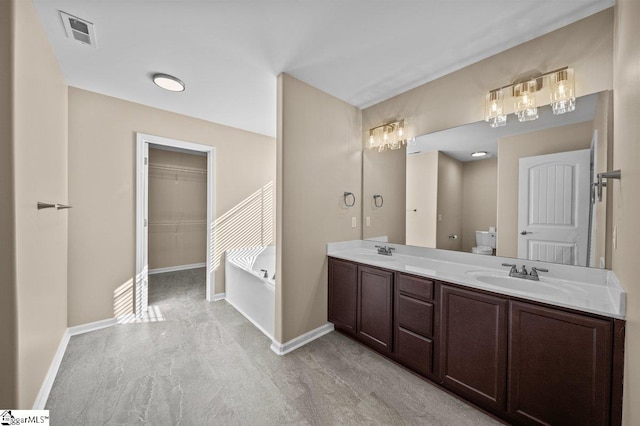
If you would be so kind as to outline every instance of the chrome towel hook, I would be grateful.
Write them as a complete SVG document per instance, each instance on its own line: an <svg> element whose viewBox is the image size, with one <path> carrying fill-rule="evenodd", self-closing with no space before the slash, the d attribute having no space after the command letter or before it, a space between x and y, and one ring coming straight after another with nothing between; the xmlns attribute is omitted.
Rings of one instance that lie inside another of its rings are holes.
<svg viewBox="0 0 640 426"><path fill-rule="evenodd" d="M351 192L347 192L345 191L343 195L344 199L344 202L347 207L353 207L355 204L356 200L355 195ZM351 198L351 199L349 198L350 196Z"/></svg>
<svg viewBox="0 0 640 426"><path fill-rule="evenodd" d="M592 184L595 191L596 191L598 200L600 203L602 200L602 187L606 187L609 179L621 179L621 171L616 169L615 171L605 172L597 174L597 181ZM605 178L607 181L603 181Z"/></svg>
<svg viewBox="0 0 640 426"><path fill-rule="evenodd" d="M374 203L375 207L379 208L383 206L384 202L382 195L376 194L374 196L373 194Z"/></svg>

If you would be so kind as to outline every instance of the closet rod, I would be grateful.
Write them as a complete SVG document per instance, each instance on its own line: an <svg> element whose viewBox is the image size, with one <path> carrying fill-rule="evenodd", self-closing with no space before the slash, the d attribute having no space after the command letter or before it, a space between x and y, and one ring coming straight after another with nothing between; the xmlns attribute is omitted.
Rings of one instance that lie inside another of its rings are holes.
<svg viewBox="0 0 640 426"><path fill-rule="evenodd" d="M175 172L184 172L202 174L206 174L208 170L204 169L193 168L183 167L168 166L160 165L151 165L150 163L149 168L154 169L165 170Z"/></svg>
<svg viewBox="0 0 640 426"><path fill-rule="evenodd" d="M149 222L149 225L162 226L188 225L206 225L207 221L205 220L203 221L167 221Z"/></svg>

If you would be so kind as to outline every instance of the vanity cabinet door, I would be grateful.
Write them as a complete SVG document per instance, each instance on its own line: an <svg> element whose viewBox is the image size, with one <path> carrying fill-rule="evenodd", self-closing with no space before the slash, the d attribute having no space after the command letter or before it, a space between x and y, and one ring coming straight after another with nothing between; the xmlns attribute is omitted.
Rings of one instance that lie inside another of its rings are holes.
<svg viewBox="0 0 640 426"><path fill-rule="evenodd" d="M356 335L356 325L357 317L356 313L358 288L357 284L358 278L357 270L358 268L356 264L345 261L329 258L328 271L328 321L334 323L335 327L353 335Z"/></svg>
<svg viewBox="0 0 640 426"><path fill-rule="evenodd" d="M507 336L507 317L508 299L443 285L441 285L441 326L440 337L441 359L441 377L445 386L471 401L494 412L504 412L506 405Z"/></svg>
<svg viewBox="0 0 640 426"><path fill-rule="evenodd" d="M392 326L393 304L393 272L370 267L358 266L358 309L357 336L371 346L384 353L392 353Z"/></svg>
<svg viewBox="0 0 640 426"><path fill-rule="evenodd" d="M612 325L609 321L520 302L511 302L511 322L509 356L509 383L508 412L518 423L527 424L579 425L604 425L609 423L612 332Z"/></svg>

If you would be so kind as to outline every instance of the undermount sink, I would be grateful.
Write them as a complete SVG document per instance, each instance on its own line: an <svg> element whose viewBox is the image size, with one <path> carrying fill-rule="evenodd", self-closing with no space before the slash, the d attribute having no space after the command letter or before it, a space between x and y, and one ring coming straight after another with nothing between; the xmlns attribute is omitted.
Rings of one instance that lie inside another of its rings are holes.
<svg viewBox="0 0 640 426"><path fill-rule="evenodd" d="M356 256L364 261L381 262L392 262L396 260L391 256L382 255L376 254L358 254L360 255Z"/></svg>
<svg viewBox="0 0 640 426"><path fill-rule="evenodd" d="M476 271L471 271L466 273L480 282L497 287L534 294L554 296L565 296L570 294L570 291L542 281L527 280L522 278L510 277L507 275L503 275L496 273Z"/></svg>

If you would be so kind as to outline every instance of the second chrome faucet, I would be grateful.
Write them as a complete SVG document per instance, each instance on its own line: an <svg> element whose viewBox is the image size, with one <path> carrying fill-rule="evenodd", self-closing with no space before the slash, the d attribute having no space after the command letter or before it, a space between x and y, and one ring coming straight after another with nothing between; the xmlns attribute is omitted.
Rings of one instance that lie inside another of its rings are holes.
<svg viewBox="0 0 640 426"><path fill-rule="evenodd" d="M503 263L502 266L510 267L509 276L519 278L531 280L535 281L539 281L539 277L538 272L549 272L547 269L532 267L530 273L528 273L525 264L519 272L516 264L511 264Z"/></svg>
<svg viewBox="0 0 640 426"><path fill-rule="evenodd" d="M386 246L379 246L377 245L375 246L378 250L378 254L383 255L390 256L392 255L392 251L395 250L394 248Z"/></svg>

